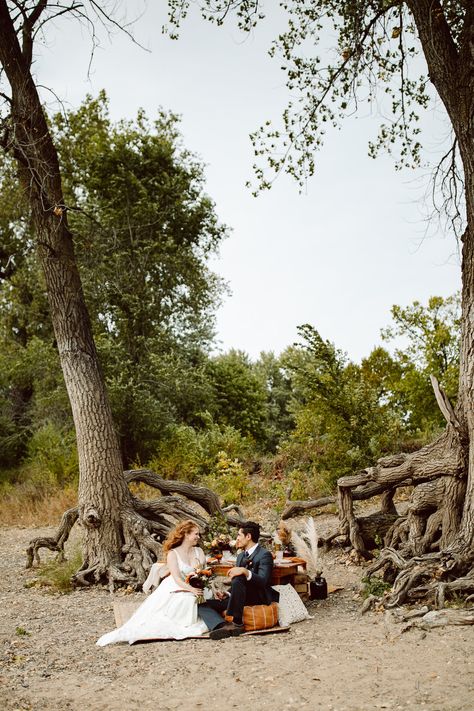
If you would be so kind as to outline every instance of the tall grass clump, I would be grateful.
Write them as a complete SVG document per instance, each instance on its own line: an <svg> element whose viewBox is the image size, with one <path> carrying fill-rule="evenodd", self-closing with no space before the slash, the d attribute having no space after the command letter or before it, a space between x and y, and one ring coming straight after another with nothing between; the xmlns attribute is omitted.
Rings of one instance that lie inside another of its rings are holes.
<svg viewBox="0 0 474 711"><path fill-rule="evenodd" d="M71 581L72 577L82 565L82 555L79 549L75 549L70 555L69 559L61 560L55 559L41 564L38 570L38 577L36 584L40 587L45 588L52 593L57 592L65 594L70 592L74 589Z"/></svg>
<svg viewBox="0 0 474 711"><path fill-rule="evenodd" d="M29 480L44 487L61 488L70 485L77 485L79 472L78 458L74 431L61 429L53 423L47 423L33 434L28 444L28 454L25 463L27 467L26 472Z"/></svg>

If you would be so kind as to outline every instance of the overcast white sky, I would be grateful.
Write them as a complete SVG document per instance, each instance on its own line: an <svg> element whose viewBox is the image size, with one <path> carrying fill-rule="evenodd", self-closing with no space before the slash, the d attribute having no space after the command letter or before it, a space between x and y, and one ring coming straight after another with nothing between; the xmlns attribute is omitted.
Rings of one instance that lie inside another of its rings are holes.
<svg viewBox="0 0 474 711"><path fill-rule="evenodd" d="M222 349L241 348L256 358L262 350L280 352L297 339L296 325L310 323L357 361L380 342L379 329L388 324L391 304L409 304L416 299L424 302L432 295L449 295L461 287L459 261L455 237L426 228L427 205L424 198L428 183L426 171L396 173L392 159L384 156L375 161L367 158L367 141L376 135L379 118L366 110L343 125L343 130L328 132L326 143L318 158L317 175L309 181L304 195L299 195L297 185L283 175L269 192L254 199L244 184L251 176L253 157L248 134L268 118L277 120L287 96L280 64L265 53L279 27L276 18L264 22L251 37L243 37L234 26L215 28L191 13L175 43L161 33L166 2L151 2L133 30L137 39L151 50L147 53L119 34L97 49L89 79L87 75L90 45L88 35L72 22L58 22L56 36L51 34L35 65L39 83L51 87L68 107L77 107L87 93L96 94L102 87L109 93L112 118L133 117L142 106L152 119L159 106L182 115L182 131L186 147L198 154L206 165L207 191L214 200L219 218L233 229L213 266L229 283L232 292L217 314L218 337ZM430 158L438 157L448 130L439 108L425 117L423 140ZM144 7L138 0L127 5Z"/></svg>

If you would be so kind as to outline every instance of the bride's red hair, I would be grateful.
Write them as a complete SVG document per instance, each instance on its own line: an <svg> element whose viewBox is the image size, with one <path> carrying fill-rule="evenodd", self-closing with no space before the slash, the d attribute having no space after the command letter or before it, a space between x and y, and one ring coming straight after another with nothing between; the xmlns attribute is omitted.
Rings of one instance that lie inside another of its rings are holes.
<svg viewBox="0 0 474 711"><path fill-rule="evenodd" d="M179 546L183 542L185 535L189 533L194 529L200 530L195 522L191 520L184 520L178 524L175 528L171 530L163 544L163 553L166 555L170 550Z"/></svg>

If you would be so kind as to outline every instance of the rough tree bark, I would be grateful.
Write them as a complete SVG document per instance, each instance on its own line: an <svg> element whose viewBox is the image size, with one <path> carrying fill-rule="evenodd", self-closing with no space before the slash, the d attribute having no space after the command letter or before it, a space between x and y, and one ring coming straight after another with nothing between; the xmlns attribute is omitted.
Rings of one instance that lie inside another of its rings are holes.
<svg viewBox="0 0 474 711"><path fill-rule="evenodd" d="M464 546L471 547L474 541L474 7L472 3L466 3L463 27L458 50L454 42L441 5L437 0L413 0L407 3L413 15L428 67L430 77L446 109L456 138L463 167L465 187L466 217L467 225L463 236L462 263L462 298L460 371L458 401L455 414L460 426L460 443L466 463L467 487L459 535Z"/></svg>
<svg viewBox="0 0 474 711"><path fill-rule="evenodd" d="M411 530L418 528L415 535L409 536L409 551L416 556L423 533L429 544L432 532L440 528L439 553L427 553L423 559L413 558L399 569L388 604L393 606L411 597L435 593L437 605L442 603L440 589L446 590L456 580L467 580L467 586L472 582L472 570L474 562L474 6L471 2L464 5L464 19L458 46L454 41L441 4L438 0L408 0L407 4L412 13L427 64L430 78L443 102L452 125L463 167L465 188L466 227L462 240L462 298L460 374L457 406L446 410L447 398L437 398L448 424L442 447L444 458L439 451L433 453L433 460L438 462L438 477L444 477L444 487L437 508L431 510L424 526L420 526L414 508ZM445 468L448 461L457 463L455 470Z"/></svg>
<svg viewBox="0 0 474 711"><path fill-rule="evenodd" d="M71 405L76 432L80 472L78 518L84 529L84 569L98 577L114 577L114 569L120 562L123 539L122 512L131 506L130 495L122 474L121 455L97 355L74 253L74 249L63 198L59 163L36 87L31 74L32 48L32 33L47 5L45 1L39 2L27 15L25 10L22 26L23 42L21 47L6 1L0 0L0 61L11 88L10 115L3 125L2 146L15 157L20 181L29 201L36 240L38 257L43 268L58 352Z"/></svg>

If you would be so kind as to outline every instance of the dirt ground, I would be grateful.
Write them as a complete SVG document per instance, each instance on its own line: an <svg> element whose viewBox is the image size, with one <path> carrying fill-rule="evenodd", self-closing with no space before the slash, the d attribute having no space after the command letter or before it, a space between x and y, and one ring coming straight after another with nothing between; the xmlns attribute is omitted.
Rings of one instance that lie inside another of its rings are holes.
<svg viewBox="0 0 474 711"><path fill-rule="evenodd" d="M474 636L472 627L449 627L426 632L416 629L403 633L388 613L360 615L359 583L362 569L349 565L343 555L332 555L324 560L324 571L329 583L344 585L344 590L334 593L325 601L308 604L313 619L296 624L286 633L214 641L210 639L96 647L95 640L113 626L112 597L106 589L82 590L65 595L47 593L40 589L23 587L36 573L24 569L24 550L31 537L47 534L49 529L0 529L1 560L0 565L0 701L2 709L128 711L186 709L325 709L333 711L368 711L372 709L424 709L428 711L471 711L474 707ZM18 634L17 627L29 634Z"/></svg>

